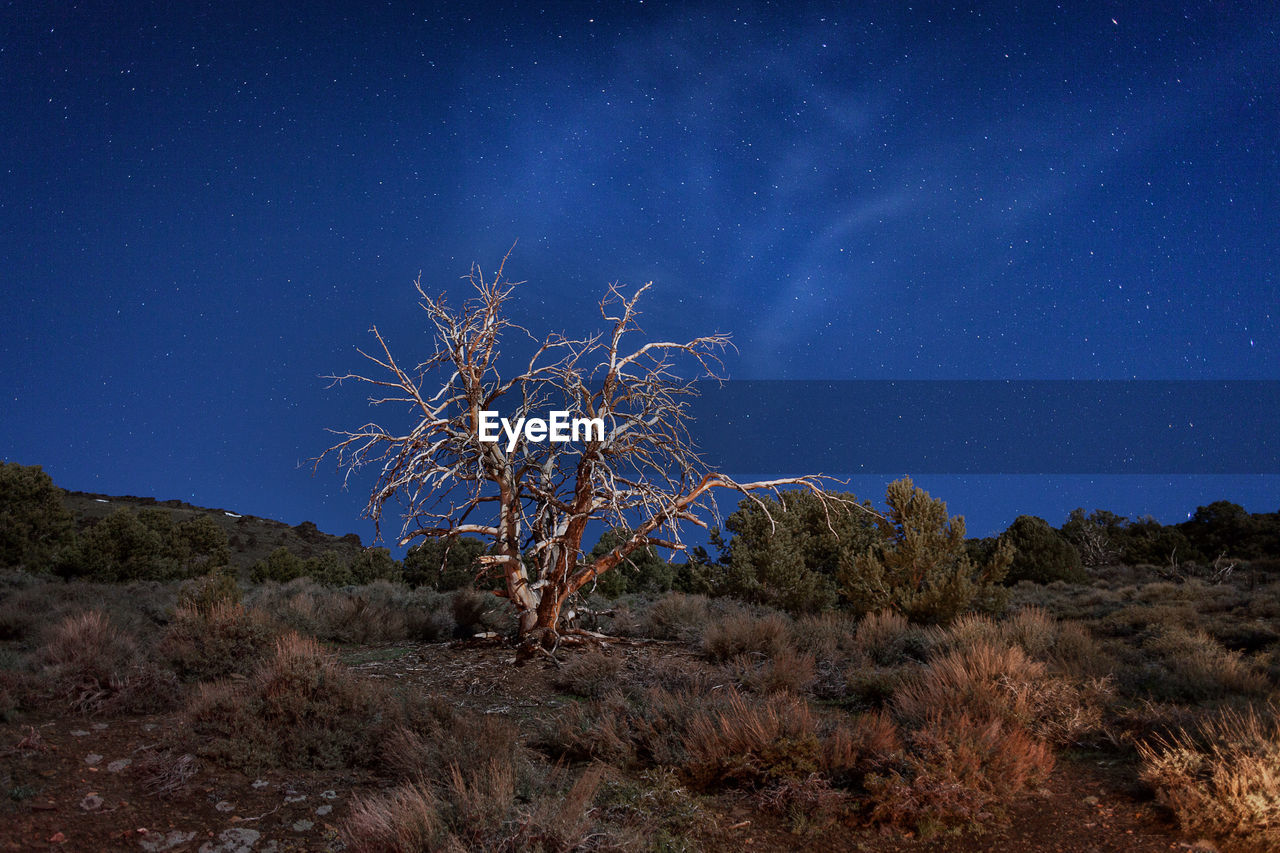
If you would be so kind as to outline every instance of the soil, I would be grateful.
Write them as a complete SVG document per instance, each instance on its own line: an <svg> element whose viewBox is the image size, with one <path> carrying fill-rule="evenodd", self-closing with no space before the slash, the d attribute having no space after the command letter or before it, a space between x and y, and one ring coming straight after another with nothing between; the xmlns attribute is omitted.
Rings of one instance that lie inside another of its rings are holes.
<svg viewBox="0 0 1280 853"><path fill-rule="evenodd" d="M169 780L181 776L174 764L186 749L177 714L140 717L90 718L68 715L29 719L0 727L0 777L11 794L0 806L0 850L135 851L321 851L343 849L338 831L354 794L376 790L388 783L365 773L274 771L248 777L204 762L173 794L154 793L156 768L169 768ZM783 818L760 810L748 794L726 794L706 799L702 805L715 815L716 828L705 844L711 851L776 850L835 851L1031 851L1053 853L1177 851L1192 848L1137 784L1132 767L1098 755L1061 757L1047 785L1010 806L1007 822L981 834L947 835L926 839L875 830L833 826L796 834ZM346 647L339 652L344 661L367 676L442 695L458 706L521 720L550 713L572 700L552 687L553 663L541 660L514 669L511 649L482 643ZM645 666L661 656L692 657L684 647L665 642L615 647L611 653L627 655L627 666Z"/></svg>

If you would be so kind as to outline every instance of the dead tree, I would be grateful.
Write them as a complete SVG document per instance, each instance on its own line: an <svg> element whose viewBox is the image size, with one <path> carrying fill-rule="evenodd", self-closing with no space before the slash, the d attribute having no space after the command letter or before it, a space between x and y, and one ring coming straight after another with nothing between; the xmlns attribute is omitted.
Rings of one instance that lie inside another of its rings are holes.
<svg viewBox="0 0 1280 853"><path fill-rule="evenodd" d="M706 528L705 513L717 517L712 491L726 488L746 494L788 486L808 487L826 501L838 500L821 489L830 480L821 474L741 484L706 467L685 428L695 380L680 377L677 361L696 370L697 378L719 378L728 335L715 334L683 342L651 341L635 346L637 303L648 283L628 296L615 283L599 304L606 329L581 339L553 333L539 341L507 317L504 307L517 284L504 280L501 266L490 281L474 266L466 279L477 294L457 310L425 292L420 278L414 283L435 338L436 352L412 369L402 365L375 326L378 351L361 354L379 369L371 375L330 376L335 385L351 379L377 388L369 403L408 408L407 432L372 423L347 431L332 430L340 439L315 462L331 456L348 477L365 466L378 466L377 479L365 512L379 528L389 502L403 507L402 546L422 537L477 535L492 543L484 571L500 572L506 583L499 593L515 607L522 642L549 648L565 633L571 598L638 548L651 545L680 550L682 522ZM568 441L556 441L535 424L513 436L505 429L491 442L495 412L512 425L547 418L549 412L564 413L561 423L581 422L601 429L584 429ZM630 537L593 561L585 561L581 542L591 521L632 530ZM499 348L507 332L529 338L532 356L511 371Z"/></svg>

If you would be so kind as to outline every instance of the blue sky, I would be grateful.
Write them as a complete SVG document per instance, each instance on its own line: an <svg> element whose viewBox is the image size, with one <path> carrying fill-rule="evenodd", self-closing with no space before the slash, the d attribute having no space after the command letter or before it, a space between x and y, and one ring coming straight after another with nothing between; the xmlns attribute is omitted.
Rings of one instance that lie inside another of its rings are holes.
<svg viewBox="0 0 1280 853"><path fill-rule="evenodd" d="M1279 14L1271 4L723 4L550 4L274 3L90 4L5 3L0 50L0 310L10 323L0 343L0 456L44 468L65 488L181 499L370 537L358 514L367 495L340 491L340 477L304 464L329 444L324 428L354 426L368 417L359 389L327 389L321 375L354 369L374 323L407 358L429 348L411 281L459 294L471 262L493 268L514 242L507 270L523 284L512 310L532 330L587 329L608 282L656 283L645 303L645 331L662 338L728 331L738 347L726 365L734 379L1280 379L1276 268L1280 255ZM1176 521L1198 505L1226 497L1259 512L1280 508L1279 477L1118 476L918 477L979 533L997 532L1025 511L1059 524L1075 505ZM888 476L855 481L857 493L879 500Z"/></svg>

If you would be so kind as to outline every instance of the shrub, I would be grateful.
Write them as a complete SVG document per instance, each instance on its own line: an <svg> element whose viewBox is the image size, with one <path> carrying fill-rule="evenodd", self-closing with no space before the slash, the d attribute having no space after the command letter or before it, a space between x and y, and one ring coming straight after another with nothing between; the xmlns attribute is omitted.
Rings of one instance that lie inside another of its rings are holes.
<svg viewBox="0 0 1280 853"><path fill-rule="evenodd" d="M255 670L282 631L264 611L228 601L216 601L204 607L180 607L158 643L156 653L161 659L166 660L184 681L208 681L236 674L247 675Z"/></svg>
<svg viewBox="0 0 1280 853"><path fill-rule="evenodd" d="M843 555L839 575L841 593L856 612L864 613L886 608L897 610L913 621L944 625L970 608L993 612L1002 609L1008 594L1001 586L1012 555L1008 545L1001 545L985 565L975 566L966 552L963 517L949 518L945 503L931 497L907 478L890 483L887 491L888 517L881 522L883 543L854 556Z"/></svg>
<svg viewBox="0 0 1280 853"><path fill-rule="evenodd" d="M1027 580L1037 583L1049 583L1056 580L1061 580L1071 583L1084 583L1088 579L1082 568L1080 555L1070 543L1044 520L1034 516L1022 515L1017 518L1004 533L1002 539L1012 547L1013 553L1005 583L1011 584L1021 580Z"/></svg>
<svg viewBox="0 0 1280 853"><path fill-rule="evenodd" d="M926 717L921 726L904 733L905 747L894 768L883 774L868 774L865 783L873 803L870 815L873 820L916 830L926 837L944 826L977 826L992 820L1014 796L1046 779L1055 764L1049 748L1019 728L992 718L974 719L964 714Z"/></svg>
<svg viewBox="0 0 1280 853"><path fill-rule="evenodd" d="M1271 688L1268 678L1238 652L1228 650L1203 631L1190 631L1177 626L1168 626L1158 630L1141 643L1145 656L1126 675L1138 689L1157 699L1192 702L1221 698L1226 694L1263 695Z"/></svg>
<svg viewBox="0 0 1280 853"><path fill-rule="evenodd" d="M173 675L159 670L141 655L133 638L118 630L105 615L97 611L87 611L65 617L50 630L46 641L37 653L37 660L43 667L43 676L53 691L75 711L90 713L142 713L168 709L177 701L178 691Z"/></svg>
<svg viewBox="0 0 1280 853"><path fill-rule="evenodd" d="M902 614L889 610L868 613L858 622L854 636L854 648L872 663L883 666L895 666L907 659L912 648L920 646L920 636L918 630L912 626Z"/></svg>
<svg viewBox="0 0 1280 853"><path fill-rule="evenodd" d="M272 654L261 662L250 678L240 683L224 681L200 685L184 713L199 753L248 773L270 766L329 769L376 763L380 754L377 748L395 706L384 692L350 672L320 647L316 640L289 633L277 639Z"/></svg>
<svg viewBox="0 0 1280 853"><path fill-rule="evenodd" d="M200 577L189 580L183 583L178 592L178 607L192 609L208 608L216 604L240 604L243 594L233 570L228 567L222 567Z"/></svg>
<svg viewBox="0 0 1280 853"><path fill-rule="evenodd" d="M562 666L552 679L552 683L559 689L590 698L601 698L611 690L616 688L621 664L620 659L598 650L591 650L576 656Z"/></svg>
<svg viewBox="0 0 1280 853"><path fill-rule="evenodd" d="M303 561L286 547L282 546L272 551L265 560L260 560L251 567L250 578L255 583L270 581L283 584L303 576L306 572Z"/></svg>
<svg viewBox="0 0 1280 853"><path fill-rule="evenodd" d="M598 593L608 598L615 598L626 593L640 593L661 594L671 590L675 577L675 568L660 556L655 546L646 546L633 551L614 568L597 578L595 588ZM588 555L588 561L592 561L604 555L631 537L631 531L625 528L611 528L602 535Z"/></svg>
<svg viewBox="0 0 1280 853"><path fill-rule="evenodd" d="M678 640L686 642L698 642L711 618L710 604L705 596L680 593L669 593L653 604L643 620L642 632L651 638Z"/></svg>
<svg viewBox="0 0 1280 853"><path fill-rule="evenodd" d="M745 654L755 654L771 658L790 648L788 620L776 613L759 616L744 612L731 612L711 622L703 632L702 649L709 659L720 662Z"/></svg>
<svg viewBox="0 0 1280 853"><path fill-rule="evenodd" d="M1280 848L1280 773L1280 708L1272 703L1261 711L1251 708L1243 712L1228 710L1207 718L1191 731L1183 729L1169 738L1157 738L1139 745L1143 780L1155 790L1158 800L1173 812L1185 831L1226 839L1243 850L1272 850Z"/></svg>
<svg viewBox="0 0 1280 853"><path fill-rule="evenodd" d="M722 708L701 710L690 720L682 740L689 757L684 770L699 787L724 786L755 788L785 780L803 779L823 768L823 756L816 723L807 704L801 700L779 694L752 700L731 689Z"/></svg>
<svg viewBox="0 0 1280 853"><path fill-rule="evenodd" d="M381 547L370 547L362 550L355 559L350 568L353 582L357 584L367 584L377 581L399 582L402 578L402 565L391 557L389 549Z"/></svg>
<svg viewBox="0 0 1280 853"><path fill-rule="evenodd" d="M815 679L816 661L813 655L799 652L792 647L787 646L772 655L766 657L744 654L733 658L729 663L729 668L741 684L758 693L771 693L775 692L798 693L808 687Z"/></svg>
<svg viewBox="0 0 1280 853"><path fill-rule="evenodd" d="M342 832L348 848L355 851L391 851L413 853L426 850L471 851L555 851L584 849L589 839L597 844L605 838L593 824L590 806L600 784L601 770L594 768L587 770L569 787L555 777L543 781L528 803L519 798L517 774L499 755L468 771L453 766L445 780L435 786L420 780L387 793L356 797Z"/></svg>
<svg viewBox="0 0 1280 853"><path fill-rule="evenodd" d="M1066 744L1100 728L1102 700L1109 690L1105 682L1078 683L1048 674L1044 665L1027 657L1020 647L976 642L931 660L922 670L908 677L894 695L890 707L901 722L918 726L937 716L962 715L977 723L990 719L1000 721L1008 730L1021 729L1038 739Z"/></svg>
<svg viewBox="0 0 1280 853"><path fill-rule="evenodd" d="M449 542L431 538L408 549L403 564L403 580L412 587L424 586L443 591L449 591L472 585L479 569L476 559L485 553L486 546L483 541L470 537L459 537Z"/></svg>

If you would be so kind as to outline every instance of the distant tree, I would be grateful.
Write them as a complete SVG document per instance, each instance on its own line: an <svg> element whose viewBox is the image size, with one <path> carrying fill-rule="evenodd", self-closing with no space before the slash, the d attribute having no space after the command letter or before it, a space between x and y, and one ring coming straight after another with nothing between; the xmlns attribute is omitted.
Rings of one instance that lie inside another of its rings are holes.
<svg viewBox="0 0 1280 853"><path fill-rule="evenodd" d="M47 571L75 545L74 521L62 502L63 492L39 466L24 466L17 463L3 462L0 466L0 567L9 568L19 567L34 572Z"/></svg>
<svg viewBox="0 0 1280 853"><path fill-rule="evenodd" d="M389 549L382 547L370 547L361 551L350 565L354 583L359 584L371 583L376 580L385 580L395 582L402 580L402 565L391 557Z"/></svg>
<svg viewBox="0 0 1280 853"><path fill-rule="evenodd" d="M379 473L365 513L379 526L387 502L402 499L405 511L401 545L423 538L480 535L493 544L485 563L504 580L502 594L515 609L523 654L553 647L564 634L578 631L562 624L561 613L567 601L634 552L652 545L682 550L681 523L706 524L699 512L714 512L713 491L722 487L746 493L789 485L820 489L824 478L801 477L743 484L707 468L692 447L685 423L693 382L676 373L681 361L701 374L715 376L728 337L719 333L682 342L652 341L634 347L629 341L638 330L636 304L648 285L627 296L614 284L599 305L605 329L577 340L556 333L532 342L532 353L509 365L501 356L505 332L531 335L508 319L506 305L515 285L504 280L501 267L490 281L474 268L468 279L477 296L457 311L416 284L436 348L412 368L401 365L375 327L378 353L366 356L379 371L373 377L351 374L332 378L367 383L379 389L372 403L408 408L408 427L392 429L373 423L337 433L340 440L323 454L351 473L372 464ZM588 562L581 541L591 522L632 529L631 537ZM512 425L538 418L541 424L492 441L482 439L482 412L497 412ZM571 441L548 441L548 418L553 410L589 427Z"/></svg>
<svg viewBox="0 0 1280 853"><path fill-rule="evenodd" d="M169 531L162 523L159 530L147 524L142 515L125 508L119 508L86 530L80 537L79 560L67 569L68 573L99 581L116 582L140 580L166 580L180 576L180 565L171 556L166 535ZM161 510L151 510L167 517ZM154 525L158 519L150 518Z"/></svg>
<svg viewBox="0 0 1280 853"><path fill-rule="evenodd" d="M441 539L427 539L409 548L406 554L403 566L404 581L413 587L424 586L445 591L449 591L471 586L484 571L484 566L478 560L486 551L485 543L473 537L460 536L451 540Z"/></svg>
<svg viewBox="0 0 1280 853"><path fill-rule="evenodd" d="M1177 527L1161 525L1154 517L1148 516L1128 523L1117 538L1121 562L1130 565L1174 566L1186 562L1204 562L1205 556Z"/></svg>
<svg viewBox="0 0 1280 853"><path fill-rule="evenodd" d="M1268 550L1265 545L1264 526L1241 506L1232 502L1221 500L1197 508L1191 518L1179 525L1180 530L1191 544L1198 548L1209 560L1223 554L1229 557L1246 559L1264 556Z"/></svg>
<svg viewBox="0 0 1280 853"><path fill-rule="evenodd" d="M1012 560L1005 581L1009 583L1026 580L1044 584L1059 580L1071 583L1083 583L1088 579L1082 568L1080 555L1072 545L1043 519L1035 516L1024 515L1017 517L1001 538L1013 548Z"/></svg>
<svg viewBox="0 0 1280 853"><path fill-rule="evenodd" d="M720 570L714 577L716 592L795 612L815 612L835 603L838 571L842 557L860 554L879 541L879 532L871 506L848 493L830 493L825 496L830 509L824 508L823 497L808 491L791 491L759 501L744 499L725 522L725 529L734 535L727 543L718 531L712 534L712 543L721 549Z"/></svg>
<svg viewBox="0 0 1280 853"><path fill-rule="evenodd" d="M853 609L863 613L887 608L898 611L913 621L943 625L970 609L993 612L1003 609L1008 593L1001 585L1012 558L1012 547L1002 542L986 564L974 565L967 552L963 517L949 518L946 506L906 478L891 483L887 489L888 516L880 521L882 541L861 554L843 557L839 575L840 591Z"/></svg>
<svg viewBox="0 0 1280 853"><path fill-rule="evenodd" d="M266 558L255 563L250 570L250 579L256 583L269 582L286 583L296 578L304 576L306 569L303 560L296 555L286 547L282 546L272 551Z"/></svg>
<svg viewBox="0 0 1280 853"><path fill-rule="evenodd" d="M1118 538L1122 536L1126 518L1104 510L1095 510L1086 516L1083 507L1071 511L1059 532L1077 551L1084 566L1098 566L1114 564L1119 558Z"/></svg>

